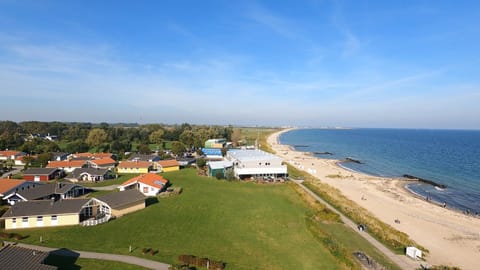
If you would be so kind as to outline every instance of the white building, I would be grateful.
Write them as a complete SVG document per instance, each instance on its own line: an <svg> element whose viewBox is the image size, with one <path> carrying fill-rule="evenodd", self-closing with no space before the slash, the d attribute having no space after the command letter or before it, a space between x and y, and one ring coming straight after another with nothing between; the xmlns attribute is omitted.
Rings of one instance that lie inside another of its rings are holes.
<svg viewBox="0 0 480 270"><path fill-rule="evenodd" d="M261 150L256 149L252 150L247 150L233 149L228 151L225 158L233 162L235 176L241 179L251 177L263 177L267 176L278 177L283 177L287 176L287 166L283 164L283 160L279 157L273 154L265 152Z"/></svg>

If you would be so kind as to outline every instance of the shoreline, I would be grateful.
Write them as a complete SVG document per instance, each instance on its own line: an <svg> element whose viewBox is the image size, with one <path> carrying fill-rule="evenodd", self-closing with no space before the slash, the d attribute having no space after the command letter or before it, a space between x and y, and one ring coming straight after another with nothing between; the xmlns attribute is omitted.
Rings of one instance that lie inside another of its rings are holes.
<svg viewBox="0 0 480 270"><path fill-rule="evenodd" d="M415 241L430 250L426 258L430 264L456 266L465 269L478 269L480 265L475 259L480 253L480 218L464 214L459 210L443 207L438 203L431 200L427 202L426 197L409 190L407 185L418 181L400 178L371 175L346 168L340 165L341 160L314 157L311 153L299 151L288 145L282 145L279 139L280 135L297 128L290 128L273 133L267 138L267 142L273 151L291 165L313 176L319 181L327 184L338 189L348 198L367 210L382 221L407 234ZM401 224L395 223L395 220L401 220Z"/></svg>

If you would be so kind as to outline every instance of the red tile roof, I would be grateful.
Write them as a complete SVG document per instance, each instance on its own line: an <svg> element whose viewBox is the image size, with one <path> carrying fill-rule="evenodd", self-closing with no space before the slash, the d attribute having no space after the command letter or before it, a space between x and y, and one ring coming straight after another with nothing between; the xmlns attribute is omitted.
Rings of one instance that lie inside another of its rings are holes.
<svg viewBox="0 0 480 270"><path fill-rule="evenodd" d="M132 184L133 183L138 183L138 182L154 187L161 189L169 182L161 176L153 173L147 173L149 174L144 174L130 179L120 185L121 186L127 186Z"/></svg>
<svg viewBox="0 0 480 270"><path fill-rule="evenodd" d="M151 162L145 161L122 161L124 162L120 162L120 165L119 163L118 168L147 168L151 166L152 164Z"/></svg>
<svg viewBox="0 0 480 270"><path fill-rule="evenodd" d="M68 167L75 168L80 168L87 162L84 160L74 160L72 161L50 161L47 165L46 167L49 168L70 168Z"/></svg>
<svg viewBox="0 0 480 270"><path fill-rule="evenodd" d="M8 150L4 150L6 151L0 151L0 156L7 156L9 157L13 155L16 155L20 153L20 151Z"/></svg>
<svg viewBox="0 0 480 270"><path fill-rule="evenodd" d="M179 164L177 160L172 159L170 160L161 160L157 162L158 164L159 165L164 168L167 167L172 167L179 166Z"/></svg>
<svg viewBox="0 0 480 270"><path fill-rule="evenodd" d="M73 155L76 157L83 157L99 159L108 158L110 158L114 155L111 153L93 153L85 152L83 153L77 153Z"/></svg>
<svg viewBox="0 0 480 270"><path fill-rule="evenodd" d="M2 194L26 182L25 180L4 179L0 179L0 194Z"/></svg>
<svg viewBox="0 0 480 270"><path fill-rule="evenodd" d="M97 166L106 165L111 165L109 164L113 165L117 162L116 161L109 157L105 158L104 158L92 160L89 162L96 164Z"/></svg>

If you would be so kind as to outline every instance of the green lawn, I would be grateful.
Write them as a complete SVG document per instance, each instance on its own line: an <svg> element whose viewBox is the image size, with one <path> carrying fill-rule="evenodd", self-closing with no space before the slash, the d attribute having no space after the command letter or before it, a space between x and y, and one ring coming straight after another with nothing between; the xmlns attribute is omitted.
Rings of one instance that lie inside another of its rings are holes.
<svg viewBox="0 0 480 270"><path fill-rule="evenodd" d="M71 257L67 257L51 254L44 263L53 266L57 266L59 270L80 270L78 269L87 270L96 270L100 269L105 270L140 270L147 269L140 266L123 263L119 262L102 260L90 259L77 258Z"/></svg>
<svg viewBox="0 0 480 270"><path fill-rule="evenodd" d="M192 168L176 172L164 173L164 177L170 180L174 186L183 186L183 191L181 195L161 199L143 210L95 227L86 227L74 226L70 227L18 230L22 235L29 235L23 241L37 245L41 235L48 246L82 250L127 254L129 245L136 248L130 255L138 256L170 263L177 263L178 255L189 254L227 262L227 269L339 269L343 268L323 245L315 239L305 225L305 217L312 213L306 204L289 185L264 185L251 183L219 181L212 178L198 177ZM160 251L155 255L142 255L141 248L152 248Z"/></svg>
<svg viewBox="0 0 480 270"><path fill-rule="evenodd" d="M100 187L113 185L117 185L121 184L126 181L130 179L139 175L140 174L122 174L124 175L120 175L118 178L114 179L110 179L94 183L90 182L78 182L79 184L84 186L87 187Z"/></svg>

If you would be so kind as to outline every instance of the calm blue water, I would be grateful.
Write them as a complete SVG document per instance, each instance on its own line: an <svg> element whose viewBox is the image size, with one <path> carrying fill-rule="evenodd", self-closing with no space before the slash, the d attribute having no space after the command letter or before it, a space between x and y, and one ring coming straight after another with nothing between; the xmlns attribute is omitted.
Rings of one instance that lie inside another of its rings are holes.
<svg viewBox="0 0 480 270"><path fill-rule="evenodd" d="M399 177L405 174L413 175L447 185L446 189L440 191L429 185L416 183L408 185L409 189L423 196L427 196L438 202L446 202L449 207L461 210L469 209L473 212L480 212L480 131L444 130L377 129L361 129L339 130L315 129L299 129L282 134L279 141L283 144L294 146L302 145L307 147L296 147L297 151L314 152L330 152L334 155L314 155L321 158L328 158L343 159L350 157L360 160L365 164L347 163L342 164L347 168L373 175L395 177Z"/></svg>

